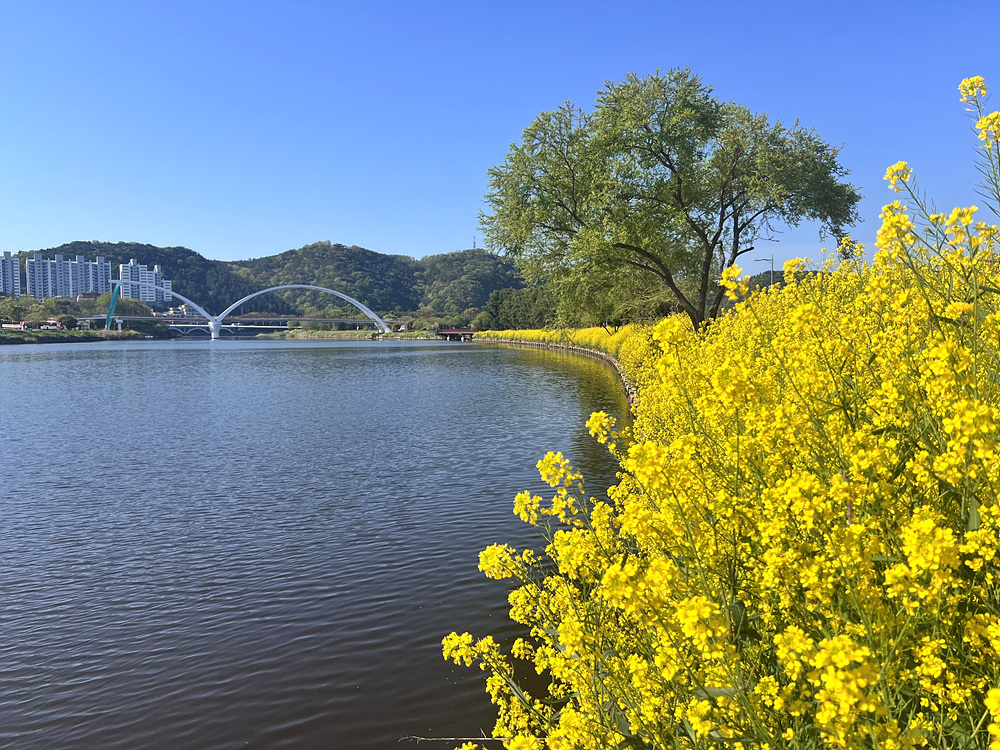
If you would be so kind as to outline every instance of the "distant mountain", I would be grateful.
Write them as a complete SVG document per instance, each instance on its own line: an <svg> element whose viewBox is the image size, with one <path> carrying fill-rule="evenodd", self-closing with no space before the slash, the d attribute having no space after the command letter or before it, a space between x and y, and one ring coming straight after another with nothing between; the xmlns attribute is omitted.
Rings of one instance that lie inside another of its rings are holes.
<svg viewBox="0 0 1000 750"><path fill-rule="evenodd" d="M215 315L241 297L269 287L290 284L309 284L330 288L353 297L379 313L398 316L424 307L433 307L440 315L459 315L468 308L482 308L493 290L524 286L513 262L477 248L416 259L400 255L385 255L361 247L319 242L269 257L231 262L209 260L187 247L161 247L138 243L74 242L49 249L19 253L23 257L38 252L49 259L59 252L67 257L83 256L90 261L101 255L115 267L134 259L149 266L160 265L165 278L172 279L174 291L190 298ZM245 304L242 312L262 312L274 314L306 314L344 307L331 295L295 290L284 290L256 298Z"/></svg>

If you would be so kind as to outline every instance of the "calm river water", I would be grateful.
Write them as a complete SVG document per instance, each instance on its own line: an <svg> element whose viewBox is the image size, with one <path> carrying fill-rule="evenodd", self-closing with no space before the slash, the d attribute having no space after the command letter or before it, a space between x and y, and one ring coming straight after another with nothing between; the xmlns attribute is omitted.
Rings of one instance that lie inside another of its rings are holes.
<svg viewBox="0 0 1000 750"><path fill-rule="evenodd" d="M584 421L593 410L628 414L615 373L604 364L566 354L464 343L198 341L0 346L0 746L15 748L416 748L402 737L489 735L495 717L478 670L449 665L441 658L440 639L453 629L510 638L504 583L485 580L477 570L478 551L494 541L537 547L536 533L511 514L514 495L522 489L544 490L534 465L546 450L563 450L584 473L598 496L614 481L614 462L587 434Z"/></svg>

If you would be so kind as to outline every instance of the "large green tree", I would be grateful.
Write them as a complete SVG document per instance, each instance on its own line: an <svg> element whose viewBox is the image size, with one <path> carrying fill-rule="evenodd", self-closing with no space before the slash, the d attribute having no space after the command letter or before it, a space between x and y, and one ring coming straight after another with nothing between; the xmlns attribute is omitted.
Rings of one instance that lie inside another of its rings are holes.
<svg viewBox="0 0 1000 750"><path fill-rule="evenodd" d="M718 314L723 296L714 280L759 240L772 237L777 224L794 226L803 220L819 221L824 231L837 236L857 219L858 190L843 179L848 172L838 162L839 151L797 123L790 128L737 104L717 101L707 85L685 68L605 84L591 113L569 104L542 114L524 131L520 144L513 144L503 164L492 168L482 223L489 248L515 256L529 280L544 280L566 294L586 280L588 288L603 287L611 297L635 285L629 276L656 280L697 326Z"/></svg>

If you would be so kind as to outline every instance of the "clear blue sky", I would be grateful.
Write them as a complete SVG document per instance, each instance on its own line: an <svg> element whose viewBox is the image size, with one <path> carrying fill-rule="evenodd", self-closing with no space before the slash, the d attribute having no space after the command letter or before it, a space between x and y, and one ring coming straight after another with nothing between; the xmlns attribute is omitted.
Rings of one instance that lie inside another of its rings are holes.
<svg viewBox="0 0 1000 750"><path fill-rule="evenodd" d="M982 75L1000 94L1000 5L987 2L618 2L395 2L251 1L0 1L0 250L36 250L75 240L127 241L186 246L211 259L229 260L267 256L323 239L416 258L482 243L477 223L488 172L536 115L569 99L589 107L604 80L688 65L725 98L789 123L797 119L843 149L841 159L865 196L855 237L871 245L882 205L893 197L881 179L888 165L905 158L939 208L974 202L973 136L956 88L963 76ZM802 227L756 255L820 257L821 245L815 227Z"/></svg>

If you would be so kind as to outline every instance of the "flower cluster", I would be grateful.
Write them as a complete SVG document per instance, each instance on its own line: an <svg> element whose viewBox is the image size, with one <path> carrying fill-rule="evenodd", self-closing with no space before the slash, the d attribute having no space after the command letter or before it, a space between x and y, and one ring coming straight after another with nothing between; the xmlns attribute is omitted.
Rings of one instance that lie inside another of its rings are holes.
<svg viewBox="0 0 1000 750"><path fill-rule="evenodd" d="M512 580L511 616L527 630L507 655L491 639L452 634L444 641L446 658L481 665L500 715L494 732L512 748L857 748L1000 748L1000 230L975 219L974 207L930 215L904 162L885 175L902 199L885 207L872 262L830 260L809 272L801 262L786 265L787 285L752 295L700 332L678 317L617 333L519 332L513 336L603 348L615 355L640 390L632 425L622 430L604 413L593 414L587 426L621 460L620 480L604 503L586 495L581 478L559 453L545 456L538 468L553 491L550 501L524 493L515 502L517 514L546 533L546 549L535 554L496 544L480 556L486 575ZM529 696L515 682L514 660L525 660L549 679L547 696ZM986 84L974 77L960 86L964 99L981 102ZM735 286L739 269L730 269L724 283Z"/></svg>
<svg viewBox="0 0 1000 750"><path fill-rule="evenodd" d="M991 206L995 213L1000 213L1000 112L991 112L987 111L989 97L983 77L977 76L962 81L959 87L962 102L968 103L967 111L974 123L973 128L979 140L983 142L979 156L979 169L984 178L981 194L988 200L992 199Z"/></svg>
<svg viewBox="0 0 1000 750"><path fill-rule="evenodd" d="M726 295L729 300L735 301L745 297L748 292L748 280L740 277L742 270L738 265L732 265L723 270L720 281L720 287L726 290Z"/></svg>
<svg viewBox="0 0 1000 750"><path fill-rule="evenodd" d="M902 192L903 187L898 184L900 182L908 182L912 174L912 169L910 169L905 161L900 161L888 168L884 179L890 182L890 188L896 192Z"/></svg>

